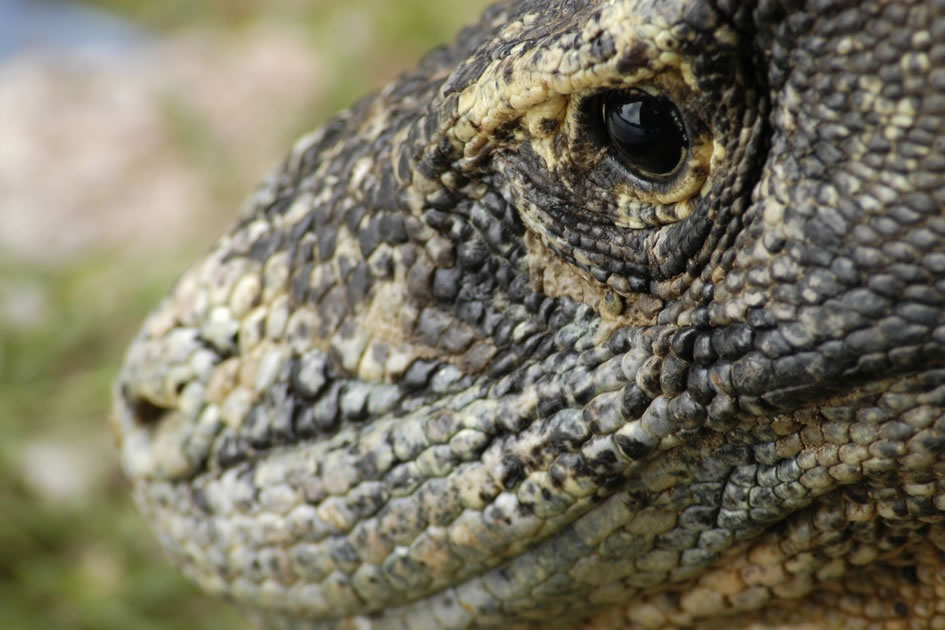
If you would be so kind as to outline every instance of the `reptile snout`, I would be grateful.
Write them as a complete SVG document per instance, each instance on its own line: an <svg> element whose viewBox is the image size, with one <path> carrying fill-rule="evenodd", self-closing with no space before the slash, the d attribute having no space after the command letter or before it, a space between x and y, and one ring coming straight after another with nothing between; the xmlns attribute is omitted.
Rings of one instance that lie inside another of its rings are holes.
<svg viewBox="0 0 945 630"><path fill-rule="evenodd" d="M201 424L201 406L213 368L220 362L220 356L195 330L177 326L164 331L152 319L129 349L115 387L115 407L112 418L112 425L120 444L123 463L133 477L157 478L176 478L191 474L204 462L207 446L199 439L201 426L215 432L215 422Z"/></svg>
<svg viewBox="0 0 945 630"><path fill-rule="evenodd" d="M476 26L400 80L303 138L248 202L232 229L181 280L134 341L118 380L115 425L139 505L158 530L167 553L197 584L294 627L437 628L538 627L755 627L807 621L831 628L912 617L922 626L942 597L945 520L945 230L942 147L944 79L945 3L805 3L669 1L520 0L496 4Z"/></svg>

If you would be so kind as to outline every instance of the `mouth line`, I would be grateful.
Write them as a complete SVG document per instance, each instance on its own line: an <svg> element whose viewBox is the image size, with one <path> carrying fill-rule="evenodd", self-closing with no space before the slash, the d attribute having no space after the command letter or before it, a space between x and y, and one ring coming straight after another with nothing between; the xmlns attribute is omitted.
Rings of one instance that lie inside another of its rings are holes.
<svg viewBox="0 0 945 630"><path fill-rule="evenodd" d="M846 380L842 374L831 382L818 382L800 385L791 385L773 388L759 397L771 408L765 415L776 413L790 413L828 404L834 400L842 400L872 392L880 393L898 388L905 388L910 383L914 383L921 389L928 391L945 384L945 358L929 363L921 367L904 370L898 373L871 376L846 373ZM907 391L918 391L912 388Z"/></svg>

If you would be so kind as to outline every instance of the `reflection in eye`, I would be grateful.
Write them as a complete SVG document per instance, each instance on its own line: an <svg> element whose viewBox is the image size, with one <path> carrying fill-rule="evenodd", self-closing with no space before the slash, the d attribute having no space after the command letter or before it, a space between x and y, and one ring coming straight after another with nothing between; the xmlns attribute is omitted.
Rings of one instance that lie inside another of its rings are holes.
<svg viewBox="0 0 945 630"><path fill-rule="evenodd" d="M669 99L649 94L640 90L612 91L603 98L602 111L603 122L610 140L622 162L639 176L661 178L672 174L682 163L689 148L689 140L679 111Z"/></svg>

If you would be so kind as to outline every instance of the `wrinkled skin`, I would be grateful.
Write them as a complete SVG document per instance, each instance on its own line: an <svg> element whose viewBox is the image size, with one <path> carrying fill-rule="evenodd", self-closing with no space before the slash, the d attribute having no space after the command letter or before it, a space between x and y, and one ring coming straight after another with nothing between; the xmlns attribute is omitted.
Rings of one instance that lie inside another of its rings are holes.
<svg viewBox="0 0 945 630"><path fill-rule="evenodd" d="M230 232L186 274L143 326L118 377L113 421L138 503L173 561L208 592L223 594L278 627L803 627L939 627L945 624L945 113L945 2L801 2L524 0L496 5L450 47L436 51L407 75L298 142L284 165L261 185ZM684 120L688 149L677 173L657 181L626 166L601 128L600 95L633 88L670 99Z"/></svg>

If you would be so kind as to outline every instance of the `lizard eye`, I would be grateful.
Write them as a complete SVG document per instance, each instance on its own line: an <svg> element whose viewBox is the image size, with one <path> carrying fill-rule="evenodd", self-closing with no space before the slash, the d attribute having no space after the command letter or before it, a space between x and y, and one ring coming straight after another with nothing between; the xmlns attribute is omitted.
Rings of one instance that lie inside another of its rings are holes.
<svg viewBox="0 0 945 630"><path fill-rule="evenodd" d="M614 91L603 95L601 109L603 124L610 142L622 163L637 175L649 179L662 179L676 172L683 162L689 150L689 142L682 116L677 108L668 98L652 95L641 90Z"/></svg>

